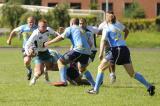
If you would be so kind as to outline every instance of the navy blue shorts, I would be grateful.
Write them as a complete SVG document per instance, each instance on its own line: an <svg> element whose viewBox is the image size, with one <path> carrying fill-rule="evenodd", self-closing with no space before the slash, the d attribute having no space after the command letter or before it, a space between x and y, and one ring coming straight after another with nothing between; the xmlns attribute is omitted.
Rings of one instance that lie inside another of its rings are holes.
<svg viewBox="0 0 160 106"><path fill-rule="evenodd" d="M129 47L124 46L121 46L117 47L111 47L112 56L111 61L111 63L119 65L122 65L131 63L130 52L128 48Z"/></svg>
<svg viewBox="0 0 160 106"><path fill-rule="evenodd" d="M76 64L71 64L69 68L67 68L67 77L68 77L72 80L74 80L80 76L80 75L76 66Z"/></svg>
<svg viewBox="0 0 160 106"><path fill-rule="evenodd" d="M70 63L74 63L72 62L76 63L78 62L82 65L80 66L87 66L88 64L88 62L90 55L80 53L73 50L70 51L66 53L61 57L60 58L61 61L67 64Z"/></svg>
<svg viewBox="0 0 160 106"><path fill-rule="evenodd" d="M95 58L97 51L98 50L92 50L91 53L90 57L92 61L93 62Z"/></svg>

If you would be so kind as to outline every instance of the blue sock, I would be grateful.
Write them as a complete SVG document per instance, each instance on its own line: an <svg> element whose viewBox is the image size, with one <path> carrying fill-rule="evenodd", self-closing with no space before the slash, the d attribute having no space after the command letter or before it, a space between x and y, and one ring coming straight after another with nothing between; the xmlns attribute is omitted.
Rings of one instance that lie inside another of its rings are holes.
<svg viewBox="0 0 160 106"><path fill-rule="evenodd" d="M98 72L96 79L96 81L94 89L96 91L98 91L101 84L103 80L104 74L103 72Z"/></svg>
<svg viewBox="0 0 160 106"><path fill-rule="evenodd" d="M67 68L68 67L64 66L59 69L60 77L61 81L63 82L67 82L67 77L66 72Z"/></svg>
<svg viewBox="0 0 160 106"><path fill-rule="evenodd" d="M29 66L26 66L27 70L27 73L31 73L32 71L30 64Z"/></svg>
<svg viewBox="0 0 160 106"><path fill-rule="evenodd" d="M135 73L135 74L134 78L140 82L148 88L150 85L140 73Z"/></svg>
<svg viewBox="0 0 160 106"><path fill-rule="evenodd" d="M88 80L92 87L96 86L95 85L95 83L91 74L88 70L84 72L84 74L87 80Z"/></svg>

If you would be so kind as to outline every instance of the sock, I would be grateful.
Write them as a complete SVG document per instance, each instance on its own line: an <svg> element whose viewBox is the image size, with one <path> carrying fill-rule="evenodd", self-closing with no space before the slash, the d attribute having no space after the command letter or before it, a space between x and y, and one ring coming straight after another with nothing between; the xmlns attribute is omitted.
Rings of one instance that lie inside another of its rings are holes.
<svg viewBox="0 0 160 106"><path fill-rule="evenodd" d="M98 71L97 78L96 76L96 81L94 89L96 91L98 91L101 84L103 80L104 74L102 71Z"/></svg>
<svg viewBox="0 0 160 106"><path fill-rule="evenodd" d="M135 74L134 78L140 82L144 85L147 87L145 88L149 88L150 85L140 73L135 73Z"/></svg>
<svg viewBox="0 0 160 106"><path fill-rule="evenodd" d="M111 77L116 74L113 72L111 72L109 76Z"/></svg>
<svg viewBox="0 0 160 106"><path fill-rule="evenodd" d="M29 66L26 66L27 70L27 73L31 73L32 72L31 65L27 65Z"/></svg>
<svg viewBox="0 0 160 106"><path fill-rule="evenodd" d="M67 82L67 74L66 76L67 67L65 66L62 67L61 66L59 70L60 74L60 78L62 82Z"/></svg>
<svg viewBox="0 0 160 106"><path fill-rule="evenodd" d="M86 78L93 88L95 85L95 81L94 81L92 76L90 72L88 70L84 72L84 74Z"/></svg>

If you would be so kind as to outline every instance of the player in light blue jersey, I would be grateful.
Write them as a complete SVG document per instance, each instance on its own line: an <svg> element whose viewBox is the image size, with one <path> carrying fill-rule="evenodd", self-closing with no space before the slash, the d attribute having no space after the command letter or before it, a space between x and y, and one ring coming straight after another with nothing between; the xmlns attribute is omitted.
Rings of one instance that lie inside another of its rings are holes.
<svg viewBox="0 0 160 106"><path fill-rule="evenodd" d="M112 64L109 68L110 75L109 73L110 81L110 82L112 85L115 81L116 83L116 77L115 70L116 68L114 64ZM108 28L107 25L108 27L108 17L110 14L114 14L113 11L107 11L106 14L106 20L101 23L98 28L100 31L101 32L103 31L101 30ZM124 35L124 40L126 40L128 36L129 31L128 30L123 24L116 20L116 21L115 25L121 30L123 31ZM105 51L106 55L110 53L109 48L110 47L106 46Z"/></svg>
<svg viewBox="0 0 160 106"><path fill-rule="evenodd" d="M7 44L11 45L11 43L13 36L17 33L15 32L19 32L20 36L22 36L23 42L22 51L24 59L24 64L27 70L27 79L30 80L31 78L32 73L31 64L30 65L31 61L31 57L27 56L24 50L24 47L27 41L31 35L32 33L37 27L35 24L35 20L34 17L30 16L32 17L28 17L27 19L27 23L29 24L22 25L14 29L12 30L14 31L11 31L10 35L7 41Z"/></svg>
<svg viewBox="0 0 160 106"><path fill-rule="evenodd" d="M70 40L73 48L62 56L58 61L58 65L60 73L61 81L61 82L54 83L56 84L54 85L61 86L65 86L67 85L66 70L67 69L66 65L73 62L78 63L78 69L81 73L85 75L86 79L89 81L92 86L94 86L95 83L89 71L86 70L86 69L88 65L88 61L91 53L90 48L92 44L91 43L89 33L87 33L80 28L79 25L79 19L75 18L72 18L70 22L71 26L65 29L64 33L61 34L61 36L59 36L52 40L45 43L45 46L47 46L53 43L63 40L65 38L71 39Z"/></svg>
<svg viewBox="0 0 160 106"><path fill-rule="evenodd" d="M91 94L97 94L99 90L100 85L103 80L105 68L106 70L109 66L109 64L112 64L123 65L125 69L129 75L129 76L134 78L141 83L146 87L148 92L149 92L149 95L153 96L155 93L155 86L154 86L147 82L143 76L139 73L135 72L133 67L132 64L130 56L130 52L127 46L126 47L126 43L122 36L121 32L122 30L118 27L117 27L115 23L116 21L116 17L112 14L110 14L109 17L109 22L107 28L103 29L103 33L100 46L100 52L99 56L102 60L104 48L106 42L108 42L111 50L110 55L108 55L104 58L103 59L98 67L98 73L96 79L96 83L93 89L89 90L88 93Z"/></svg>

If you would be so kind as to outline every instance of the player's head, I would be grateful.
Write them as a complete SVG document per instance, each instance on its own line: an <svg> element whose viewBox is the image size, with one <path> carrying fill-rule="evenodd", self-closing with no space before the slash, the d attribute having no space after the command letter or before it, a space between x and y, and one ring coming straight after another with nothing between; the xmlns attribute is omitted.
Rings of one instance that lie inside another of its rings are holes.
<svg viewBox="0 0 160 106"><path fill-rule="evenodd" d="M110 14L108 17L108 22L113 24L116 23L116 16L114 14Z"/></svg>
<svg viewBox="0 0 160 106"><path fill-rule="evenodd" d="M31 16L27 18L27 22L30 28L34 27L32 26L35 25L35 18L32 16Z"/></svg>
<svg viewBox="0 0 160 106"><path fill-rule="evenodd" d="M106 14L106 22L110 21L109 20L109 17L111 14L114 15L114 12L112 11L107 11Z"/></svg>
<svg viewBox="0 0 160 106"><path fill-rule="evenodd" d="M42 19L38 21L38 27L39 31L43 33L44 32L47 30L47 21L44 19Z"/></svg>
<svg viewBox="0 0 160 106"><path fill-rule="evenodd" d="M72 18L70 21L70 26L75 25L79 25L79 19L77 18Z"/></svg>
<svg viewBox="0 0 160 106"><path fill-rule="evenodd" d="M80 20L79 18L79 26L83 28L85 28L87 25L86 19L85 18L81 18Z"/></svg>

